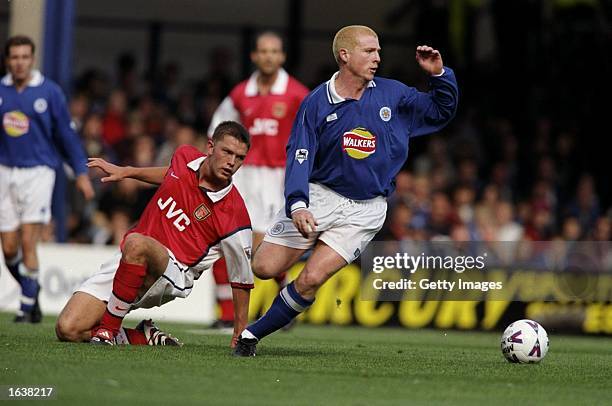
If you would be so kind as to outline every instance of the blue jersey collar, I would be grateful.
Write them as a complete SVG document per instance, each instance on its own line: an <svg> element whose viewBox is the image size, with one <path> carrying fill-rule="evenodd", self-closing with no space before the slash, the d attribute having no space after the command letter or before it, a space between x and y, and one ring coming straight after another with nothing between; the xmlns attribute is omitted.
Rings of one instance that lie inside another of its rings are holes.
<svg viewBox="0 0 612 406"><path fill-rule="evenodd" d="M332 76L331 79L326 82L327 97L330 104L337 104L345 101L346 99L342 97L336 92L335 85L335 80L339 72L335 72ZM375 80L369 81L367 86L368 88L372 87L376 87Z"/></svg>

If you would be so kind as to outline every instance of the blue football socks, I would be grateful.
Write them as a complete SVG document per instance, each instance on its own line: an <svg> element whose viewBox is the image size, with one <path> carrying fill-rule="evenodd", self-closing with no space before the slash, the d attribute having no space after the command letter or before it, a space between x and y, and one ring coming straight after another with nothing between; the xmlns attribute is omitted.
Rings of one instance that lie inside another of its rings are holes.
<svg viewBox="0 0 612 406"><path fill-rule="evenodd" d="M20 309L23 313L27 313L31 312L35 304L37 296L39 292L40 286L38 282L38 270L34 270L28 269L22 262L18 266L19 270L20 282L22 290L21 302Z"/></svg>
<svg viewBox="0 0 612 406"><path fill-rule="evenodd" d="M268 311L258 320L247 328L241 335L245 338L256 338L259 340L285 326L301 313L307 309L315 301L303 298L296 290L293 282L281 290Z"/></svg>

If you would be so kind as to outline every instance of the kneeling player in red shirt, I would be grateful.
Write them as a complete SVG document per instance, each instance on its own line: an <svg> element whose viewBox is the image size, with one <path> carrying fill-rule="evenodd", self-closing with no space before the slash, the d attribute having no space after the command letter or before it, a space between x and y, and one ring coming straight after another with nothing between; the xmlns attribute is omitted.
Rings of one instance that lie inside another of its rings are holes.
<svg viewBox="0 0 612 406"><path fill-rule="evenodd" d="M119 181L128 177L160 185L156 193L145 209L137 225L126 233L120 247L120 252L80 286L68 302L57 320L56 331L59 340L76 342L89 341L93 344L125 344L180 345L179 341L156 328L151 321L143 321L134 329L121 328L122 320L131 309L159 306L177 297L185 297L190 294L195 280L219 258L224 257L226 261L235 304L235 326L231 346L235 346L238 335L246 326L250 291L254 286L250 262L252 240L250 220L244 202L238 191L232 184L232 175L240 168L250 146L249 133L237 122L223 122L215 130L209 145L210 154L206 156L192 146L182 146L175 151L170 167L148 168L118 167L98 158L90 159L89 166L100 168L108 174L102 181Z"/></svg>

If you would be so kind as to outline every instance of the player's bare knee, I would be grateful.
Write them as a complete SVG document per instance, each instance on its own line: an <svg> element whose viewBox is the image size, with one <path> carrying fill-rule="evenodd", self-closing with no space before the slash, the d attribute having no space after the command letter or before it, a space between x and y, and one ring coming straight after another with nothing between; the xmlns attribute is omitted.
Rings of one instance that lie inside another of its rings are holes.
<svg viewBox="0 0 612 406"><path fill-rule="evenodd" d="M145 261L147 249L147 241L145 237L140 234L136 233L132 233L127 236L124 241L122 251L122 258L125 262L134 263L144 263Z"/></svg>
<svg viewBox="0 0 612 406"><path fill-rule="evenodd" d="M79 331L77 323L69 317L61 314L56 323L55 330L57 338L61 341L74 342L79 342L81 335L82 331Z"/></svg>
<svg viewBox="0 0 612 406"><path fill-rule="evenodd" d="M66 332L65 327L61 323L60 319L58 319L55 326L55 334L59 341L68 341Z"/></svg>
<svg viewBox="0 0 612 406"><path fill-rule="evenodd" d="M272 265L269 261L267 261L260 256L262 255L255 255L252 261L252 270L255 275L259 278L265 280L273 278L279 273Z"/></svg>

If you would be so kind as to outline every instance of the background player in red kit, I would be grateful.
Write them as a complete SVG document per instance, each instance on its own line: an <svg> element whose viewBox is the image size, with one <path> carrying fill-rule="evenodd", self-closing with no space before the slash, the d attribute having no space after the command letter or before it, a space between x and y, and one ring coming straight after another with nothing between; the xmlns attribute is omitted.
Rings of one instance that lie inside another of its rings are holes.
<svg viewBox="0 0 612 406"><path fill-rule="evenodd" d="M276 33L267 31L257 35L251 55L251 59L257 69L248 79L238 84L222 102L212 118L209 135L221 121L232 120L240 122L249 130L252 145L242 169L234 178L234 183L244 198L252 222L253 232L253 247L255 251L262 240L267 228L284 205L284 169L286 161L285 149L294 119L302 100L308 93L308 89L286 72L282 67L285 61L282 38ZM217 285L217 299L221 309L221 315L218 323L220 327L232 325L234 311L232 307L231 292L223 259L214 265L214 274ZM283 281L284 274L276 280Z"/></svg>
<svg viewBox="0 0 612 406"><path fill-rule="evenodd" d="M244 127L235 122L223 122L215 130L208 146L210 151L207 157L190 145L176 149L169 167L149 168L118 167L98 158L90 159L89 167L98 167L108 174L102 181L117 181L129 177L160 185L156 193L145 209L137 225L126 234L120 246L121 252L81 285L65 306L57 321L56 330L59 339L66 341L89 341L96 344L124 344L179 345L179 341L160 331L149 321L143 321L134 329L121 328L122 319L131 309L158 306L175 298L189 296L195 280L222 256L226 259L236 310L236 326L232 343L233 347L238 333L246 326L250 291L253 287L253 276L250 265L252 238L249 216L241 196L232 183L232 176L242 164L249 148L249 136Z"/></svg>

